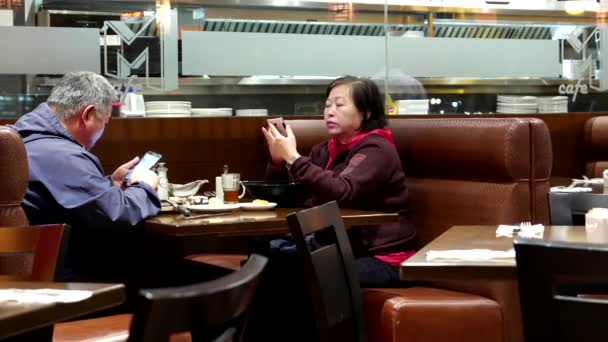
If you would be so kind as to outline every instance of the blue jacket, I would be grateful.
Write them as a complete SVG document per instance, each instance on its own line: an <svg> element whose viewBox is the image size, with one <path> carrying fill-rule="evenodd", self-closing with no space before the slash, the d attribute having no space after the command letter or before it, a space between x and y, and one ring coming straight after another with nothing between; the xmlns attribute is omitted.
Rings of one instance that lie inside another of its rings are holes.
<svg viewBox="0 0 608 342"><path fill-rule="evenodd" d="M136 227L146 218L158 214L160 210L160 201L155 191L145 183L136 183L123 190L113 185L110 177L105 177L99 159L84 149L68 132L44 102L33 111L22 116L13 127L18 131L23 138L28 156L29 168L29 182L23 205L25 211L31 224L64 223L71 225L70 239L67 254L67 265L78 275L78 269L94 277L103 273L113 274L114 262L121 263L122 254L137 249L131 244L137 232ZM105 272L100 269L108 267Z"/></svg>

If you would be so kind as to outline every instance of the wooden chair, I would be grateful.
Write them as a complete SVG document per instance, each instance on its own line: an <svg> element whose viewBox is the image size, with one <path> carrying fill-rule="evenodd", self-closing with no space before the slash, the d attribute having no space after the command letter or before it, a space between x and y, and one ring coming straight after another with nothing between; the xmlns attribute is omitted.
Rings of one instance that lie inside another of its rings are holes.
<svg viewBox="0 0 608 342"><path fill-rule="evenodd" d="M595 244L581 243L549 242L538 239L529 239L517 237L514 242L516 253L517 268L525 341L530 342L553 341L583 341L587 342L606 341L608 337L608 326L605 321L608 316L608 301L605 296L592 296L596 294L608 294L608 246Z"/></svg>
<svg viewBox="0 0 608 342"><path fill-rule="evenodd" d="M288 215L287 219L291 233L296 243L298 253L303 264L306 278L310 283L308 284L313 302L319 341L366 341L366 334L361 297L361 291L354 264L354 258L337 203L333 201L325 204ZM335 241L328 245L324 245L314 251L310 251L305 240L305 235L325 230L323 234L328 234Z"/></svg>
<svg viewBox="0 0 608 342"><path fill-rule="evenodd" d="M550 215L550 221L552 225L574 225L575 222L579 224L584 224L584 215L587 211L593 208L608 208L608 195L589 193L570 193L548 192ZM575 220L576 216L583 217L583 220Z"/></svg>
<svg viewBox="0 0 608 342"><path fill-rule="evenodd" d="M259 280L267 262L267 257L253 254L241 269L219 279L188 286L156 289L144 289L139 292L134 315L119 315L81 321L62 323L55 326L54 341L113 341L146 342L191 341L212 341L216 342L237 340L244 329L247 311L255 293ZM126 329L130 320L130 329ZM192 339L189 334L183 332L191 332Z"/></svg>
<svg viewBox="0 0 608 342"><path fill-rule="evenodd" d="M130 342L146 342L167 341L172 334L191 330L194 339L202 341L230 341L241 332L248 307L253 298L261 275L267 262L267 257L253 254L242 269L222 278L194 285L171 288L144 290L140 291L133 319L129 338Z"/></svg>
<svg viewBox="0 0 608 342"><path fill-rule="evenodd" d="M23 227L0 227L0 257L9 258L13 256L19 258L26 254L33 254L33 265L31 270L24 270L17 274L14 273L6 274L6 270L0 270L0 280L54 281L55 276L55 272L58 261L61 265L60 251L62 245L62 241L66 240L67 235L63 232L68 230L61 224L56 224L52 225L27 226Z"/></svg>

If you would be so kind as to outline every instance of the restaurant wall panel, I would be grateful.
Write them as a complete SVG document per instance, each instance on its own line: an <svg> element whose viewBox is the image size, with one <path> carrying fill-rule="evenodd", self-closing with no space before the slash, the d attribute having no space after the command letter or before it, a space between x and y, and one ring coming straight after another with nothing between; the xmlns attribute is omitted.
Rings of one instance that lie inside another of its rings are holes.
<svg viewBox="0 0 608 342"><path fill-rule="evenodd" d="M74 71L83 70L99 73L100 69L99 46L99 30L92 28L26 27L0 27L0 42L2 42L2 53L0 53L0 74L63 74Z"/></svg>
<svg viewBox="0 0 608 342"><path fill-rule="evenodd" d="M163 155L162 161L167 163L169 180L173 183L183 183L198 179L207 179L213 183L214 177L221 174L225 163L230 171L242 173L242 179L262 179L268 159L268 154L260 127L265 124L265 118L178 118L174 119L162 118L148 118L146 119L113 119L102 138L94 149L94 153L100 157L107 172L110 172L122 163L149 150L153 150Z"/></svg>
<svg viewBox="0 0 608 342"><path fill-rule="evenodd" d="M354 75L384 77L387 51L391 72L398 70L403 74L415 77L439 77L492 78L499 77L554 78L559 77L562 69L559 59L559 44L558 40L439 38L416 38L390 37L388 42L389 48L385 50L386 37L327 35L226 32L183 32L182 41L182 74L187 75L213 75L236 76L263 75L308 75L321 76Z"/></svg>

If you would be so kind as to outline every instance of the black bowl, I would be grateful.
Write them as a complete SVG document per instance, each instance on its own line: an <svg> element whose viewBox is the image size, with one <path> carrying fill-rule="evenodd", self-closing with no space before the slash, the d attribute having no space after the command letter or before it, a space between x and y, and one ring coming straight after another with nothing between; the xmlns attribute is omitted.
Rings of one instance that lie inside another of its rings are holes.
<svg viewBox="0 0 608 342"><path fill-rule="evenodd" d="M277 203L278 206L287 207L295 207L302 206L309 196L302 183L294 181L244 181L242 182L250 196L255 198Z"/></svg>

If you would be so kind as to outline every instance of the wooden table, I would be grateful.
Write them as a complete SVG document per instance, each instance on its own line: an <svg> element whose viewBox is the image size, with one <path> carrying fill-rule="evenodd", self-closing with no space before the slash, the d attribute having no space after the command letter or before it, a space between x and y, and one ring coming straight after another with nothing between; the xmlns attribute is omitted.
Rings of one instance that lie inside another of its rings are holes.
<svg viewBox="0 0 608 342"><path fill-rule="evenodd" d="M427 245L407 260L403 262L400 268L400 276L402 280L436 281L482 279L516 279L516 264L514 258L508 259L477 261L447 260L438 260L426 261L426 253L431 250L476 249L486 249L504 251L513 248L512 237L496 237L496 225L490 226L456 226L452 227ZM543 240L604 243L608 242L587 235L583 226L548 226L544 229Z"/></svg>
<svg viewBox="0 0 608 342"><path fill-rule="evenodd" d="M200 278L192 279L192 275L216 274L209 269L200 270L202 263L184 263L183 258L188 255L204 253L211 254L247 254L267 247L270 239L283 236L288 232L287 215L306 208L277 208L267 211L250 211L238 210L221 215L197 218L185 218L182 214L172 213L163 213L145 221L145 247L143 252L146 262L141 266L141 270L151 287L158 287L176 285L163 282L169 279L179 279L184 283L205 280ZM369 225L398 222L399 214L355 210L341 209L341 214L346 227L358 225ZM198 214L194 211L192 217Z"/></svg>
<svg viewBox="0 0 608 342"><path fill-rule="evenodd" d="M497 287L501 297L500 303L504 321L504 326L507 342L523 342L523 332L521 322L517 281L516 263L514 258L498 260L474 261L450 260L438 260L426 261L426 255L429 250L478 249L485 249L507 251L513 248L513 237L496 237L497 224L484 226L456 226L452 227L420 250L413 256L401 264L400 271L401 280L431 281L449 285L448 288L464 289L479 294L477 290L481 289L482 293L487 293L488 289ZM543 235L544 240L579 242L608 242L587 235L583 226L546 226Z"/></svg>
<svg viewBox="0 0 608 342"><path fill-rule="evenodd" d="M183 236L234 237L276 235L288 233L288 227L286 218L288 214L305 209L303 208L277 208L269 211L235 211L216 216L211 216L199 218L186 218L180 214L162 214L145 221L146 231L160 234L178 237ZM342 218L346 226L369 225L397 222L400 217L395 213L386 213L358 210L341 209ZM194 212L192 216L198 216Z"/></svg>
<svg viewBox="0 0 608 342"><path fill-rule="evenodd" d="M81 290L92 291L92 296L81 301L69 303L1 303L0 308L0 339L6 339L24 341L45 339L50 341L52 336L52 324L122 304L125 300L125 287L121 284L73 283L29 282L0 282L0 289L16 288L21 289L41 289L45 288L67 290Z"/></svg>

